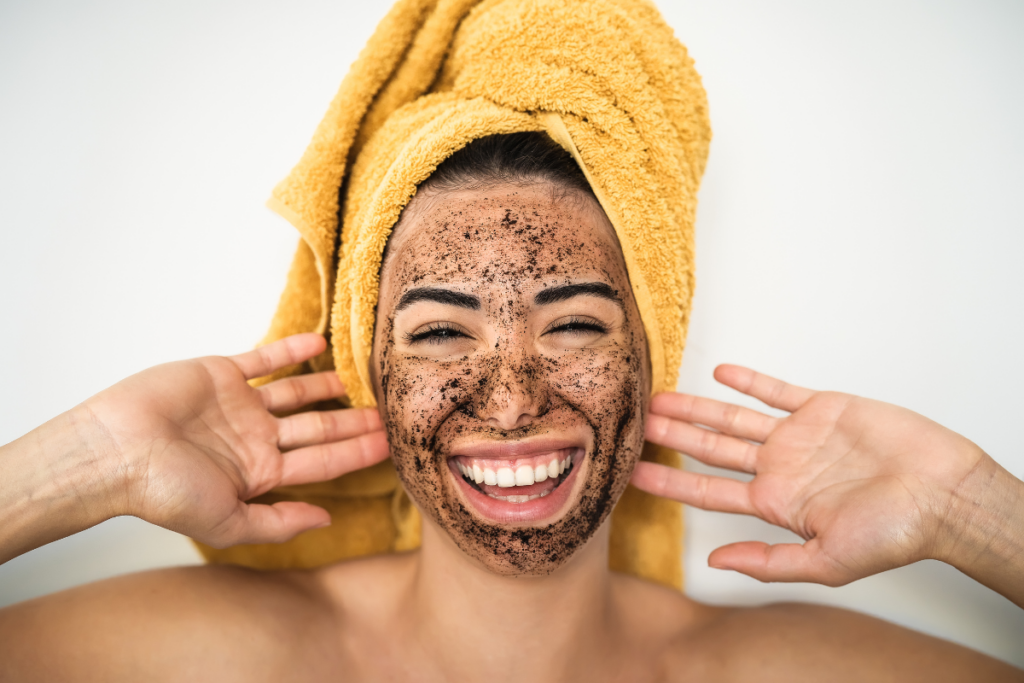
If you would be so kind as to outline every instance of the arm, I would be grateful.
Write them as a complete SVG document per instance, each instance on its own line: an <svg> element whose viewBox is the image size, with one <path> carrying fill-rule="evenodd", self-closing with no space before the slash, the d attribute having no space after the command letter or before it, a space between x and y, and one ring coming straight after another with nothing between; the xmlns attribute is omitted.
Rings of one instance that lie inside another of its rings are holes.
<svg viewBox="0 0 1024 683"><path fill-rule="evenodd" d="M326 343L320 335L297 335L235 357L210 357L156 366L126 379L0 449L0 562L118 515L133 515L220 548L232 544L283 541L306 529L327 525L331 521L325 510L305 503L283 502L270 506L245 502L277 486L327 480L386 459L389 452L377 413L371 409L300 413L283 419L274 415L342 394L343 388L334 373L320 373L281 380L256 389L246 381L321 353Z"/></svg>
<svg viewBox="0 0 1024 683"><path fill-rule="evenodd" d="M684 452L708 464L754 474L753 481L743 482L675 470L650 463L639 463L632 482L643 490L705 509L754 515L803 536L804 544L735 543L715 550L708 560L711 566L739 571L763 581L806 581L835 586L927 558L943 560L1024 607L1024 485L969 440L907 409L850 395L799 388L738 366L720 366L714 375L722 383L791 414L779 419L745 408L681 394L661 394L652 400L647 439Z"/></svg>

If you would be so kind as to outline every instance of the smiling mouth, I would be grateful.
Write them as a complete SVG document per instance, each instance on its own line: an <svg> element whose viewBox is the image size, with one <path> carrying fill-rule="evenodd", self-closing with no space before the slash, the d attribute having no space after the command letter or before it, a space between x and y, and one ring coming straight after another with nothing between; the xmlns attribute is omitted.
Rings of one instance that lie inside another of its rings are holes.
<svg viewBox="0 0 1024 683"><path fill-rule="evenodd" d="M507 503L520 504L546 497L564 484L574 470L574 462L583 456L583 448L565 448L513 459L460 456L452 457L452 463L463 479L471 488L493 499Z"/></svg>

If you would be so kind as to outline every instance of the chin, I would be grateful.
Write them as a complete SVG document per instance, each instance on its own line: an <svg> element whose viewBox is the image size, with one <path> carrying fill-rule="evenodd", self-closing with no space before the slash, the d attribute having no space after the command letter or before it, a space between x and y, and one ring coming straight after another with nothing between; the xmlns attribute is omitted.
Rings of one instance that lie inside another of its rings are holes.
<svg viewBox="0 0 1024 683"><path fill-rule="evenodd" d="M446 453L412 459L395 455L399 474L418 508L452 539L461 551L492 573L505 576L542 576L551 574L571 559L597 532L624 491L643 446L642 416L635 412L611 434L602 434L600 429L514 440L468 440L454 443ZM433 481L424 487L424 478Z"/></svg>

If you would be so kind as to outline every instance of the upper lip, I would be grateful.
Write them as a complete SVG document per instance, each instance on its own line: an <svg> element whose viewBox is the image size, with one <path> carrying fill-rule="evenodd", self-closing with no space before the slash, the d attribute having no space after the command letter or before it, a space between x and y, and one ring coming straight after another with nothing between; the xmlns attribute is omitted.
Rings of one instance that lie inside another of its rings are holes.
<svg viewBox="0 0 1024 683"><path fill-rule="evenodd" d="M496 441L492 440L469 442L458 444L451 449L449 457L463 456L469 457L514 459L528 457L543 453L573 448L586 448L586 441L581 438L553 437L542 436L532 439L516 441Z"/></svg>

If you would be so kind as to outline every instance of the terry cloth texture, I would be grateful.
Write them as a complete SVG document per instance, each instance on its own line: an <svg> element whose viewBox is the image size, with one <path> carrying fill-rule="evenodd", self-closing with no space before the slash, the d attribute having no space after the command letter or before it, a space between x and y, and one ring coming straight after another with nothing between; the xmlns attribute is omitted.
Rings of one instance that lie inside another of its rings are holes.
<svg viewBox="0 0 1024 683"><path fill-rule="evenodd" d="M474 139L493 134L543 130L575 156L617 232L649 343L655 393L676 388L693 288L693 233L697 193L711 139L705 93L691 60L653 4L645 0L400 0L383 20L350 70L298 165L274 190L268 205L298 228L302 238L265 344L294 333L315 331L329 335L330 348L323 355L272 377L334 368L345 385L352 406L374 406L369 366L381 256L390 232L418 187L442 161ZM389 462L329 482L276 489L256 501L304 500L327 508L334 524L279 545L238 546L222 550L200 546L208 560L265 568L310 567L357 556L416 548L420 541L420 520ZM681 589L682 506L629 488L612 516L610 568ZM648 445L643 458L679 467L679 454Z"/></svg>

